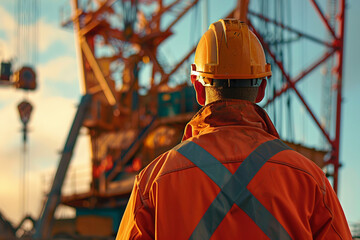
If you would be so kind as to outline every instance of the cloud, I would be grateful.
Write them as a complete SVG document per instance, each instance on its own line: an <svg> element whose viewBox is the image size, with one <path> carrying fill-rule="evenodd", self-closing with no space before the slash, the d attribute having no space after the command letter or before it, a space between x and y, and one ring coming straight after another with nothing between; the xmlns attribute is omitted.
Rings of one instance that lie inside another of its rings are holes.
<svg viewBox="0 0 360 240"><path fill-rule="evenodd" d="M4 7L0 6L0 33L3 33L3 37L0 41L0 53L2 58L7 60L15 57L20 58L18 57L26 58L23 56L16 56L17 52L26 47L30 46L32 48L37 44L38 53L40 54L50 50L53 48L52 50L63 50L64 48L69 52L75 52L75 42L74 35L73 31L70 31L63 28L58 24L48 22L43 19L39 19L34 23L30 25L26 26L28 30L26 31L29 33L37 33L36 38L31 35L29 37L25 36L23 31L19 36L17 30L17 23L13 15L10 14ZM14 50L20 46L16 46L18 40L23 41L19 44L21 45L20 50ZM60 45L63 48L59 48Z"/></svg>
<svg viewBox="0 0 360 240"><path fill-rule="evenodd" d="M27 188L30 193L27 199L29 210L33 216L37 217L41 208L43 202L44 186L41 185L41 176L52 170L56 169L60 157L60 153L63 147L76 111L76 106L77 100L70 99L66 99L57 96L47 97L39 94L29 97L34 106L33 114L29 124L29 143L28 147L29 151L30 165L28 169L28 175ZM19 99L13 98L6 106L0 109L0 113L2 125L0 129L0 145L3 146L0 150L0 164L6 167L0 168L0 207L0 211L5 212L6 216L14 222L18 222L21 218L20 185L21 181L20 174L22 167L22 146L20 129L21 125L16 108L17 103ZM89 164L90 154L88 136L80 135L71 164Z"/></svg>
<svg viewBox="0 0 360 240"><path fill-rule="evenodd" d="M12 15L5 10L1 5L0 8L0 33L4 33L4 39L0 39L0 60L3 59L7 60L14 56L15 54L14 48L15 46L15 29L16 24Z"/></svg>
<svg viewBox="0 0 360 240"><path fill-rule="evenodd" d="M46 175L50 175L49 171L53 172L57 167L63 147L74 117L79 99L77 97L69 98L60 97L56 92L49 91L49 85L55 85L67 76L70 67L59 63L64 62L71 62L71 58L65 57L61 59L52 61L39 68L39 73L41 76L42 86L37 91L28 94L27 98L32 104L34 108L29 124L28 147L29 151L30 165L28 169L28 178L27 189L30 193L27 199L27 205L30 212L34 217L38 217L43 203L45 188L41 182L42 176ZM9 219L13 222L18 223L22 217L20 196L20 187L21 181L20 174L22 167L22 135L20 131L21 125L17 108L17 104L23 99L24 95L22 91L9 88L7 89L0 89L0 100L2 104L0 107L0 147L0 164L6 167L0 168L0 210ZM90 160L89 138L85 135L80 135L75 149L71 165L85 164L90 165L89 158ZM43 79L50 76L52 66L58 65L58 69L53 69L56 76L49 79ZM48 181L48 186L52 183ZM80 188L84 189L84 185ZM89 182L82 183L89 184Z"/></svg>
<svg viewBox="0 0 360 240"><path fill-rule="evenodd" d="M0 147L0 164L5 167L0 168L0 211L13 222L18 223L22 217L20 196L22 148L21 124L17 110L18 103L23 100L25 96L34 107L29 126L29 141L28 145L30 162L27 185L29 193L27 203L30 212L34 217L38 217L43 203L44 193L44 187L41 179L43 175L49 175L49 171L54 172L57 167L63 147L74 117L80 94L78 90L78 69L75 54L73 33L66 31L55 25L39 20L38 24L39 30L39 51L43 52L36 68L38 85L39 87L36 91L26 94L21 90L17 90L12 87L0 88ZM4 37L0 38L0 51L6 46L5 58L9 58L15 55L13 42L17 39L14 33L16 26L14 19L4 8L0 7L0 22L5 23L0 25L0 31ZM80 135L74 153L71 165L77 166L81 164L90 166L90 157L89 140L86 135ZM73 90L64 97L64 91ZM86 181L85 185L90 183Z"/></svg>
<svg viewBox="0 0 360 240"><path fill-rule="evenodd" d="M7 11L6 10L6 9L1 6L0 7L0 22L2 23L1 26L1 30L5 32L8 35L13 35L10 33L13 33L16 25L16 23L13 16Z"/></svg>
<svg viewBox="0 0 360 240"><path fill-rule="evenodd" d="M65 82L75 84L78 76L78 68L76 59L72 56L63 56L56 58L42 64L39 64L38 67L37 66L39 78L41 78L43 83L50 81L53 83L60 82Z"/></svg>
<svg viewBox="0 0 360 240"><path fill-rule="evenodd" d="M38 22L40 34L39 43L39 50L40 52L44 52L48 50L52 45L57 44L62 44L64 45L74 52L75 41L73 31L66 30L58 25L54 24L50 24L46 22L45 23L43 19Z"/></svg>

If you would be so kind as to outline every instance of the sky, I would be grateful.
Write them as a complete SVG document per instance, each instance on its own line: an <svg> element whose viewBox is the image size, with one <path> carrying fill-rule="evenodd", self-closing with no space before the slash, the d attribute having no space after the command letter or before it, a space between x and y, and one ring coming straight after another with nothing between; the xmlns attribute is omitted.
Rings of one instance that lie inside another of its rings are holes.
<svg viewBox="0 0 360 240"><path fill-rule="evenodd" d="M44 191L48 188L51 175L55 170L60 157L59 153L62 149L81 96L74 35L72 29L65 29L60 27L60 9L70 9L70 1L64 0L40 1L40 16L37 20L38 30L38 58L36 68L38 84L38 89L28 94L10 87L0 87L0 167L0 211L10 220L16 223L22 218L21 193L21 162L23 158L21 137L21 125L16 106L25 98L33 104L34 108L29 125L30 130L27 157L29 164L27 171L27 195L26 212L38 217L43 201ZM360 48L357 42L360 37L360 17L358 13L360 9L360 1L348 0L347 7L346 25L344 78L341 147L341 161L343 165L340 171L339 188L339 198L349 223L360 223L360 208L358 202L360 198L360 190L357 186L360 182L360 155L358 151L360 143L357 136L360 132L360 113L358 104L360 103L360 84L357 72L359 62ZM167 62L173 63L183 55L182 49L189 49L201 35L202 29L199 9L194 9L190 15L175 28L175 33L171 40L165 42L162 51L166 53ZM16 18L14 14L15 1L9 0L0 0L0 60L7 60L15 57L16 52ZM79 138L71 165L71 169L90 169L90 159L89 142L83 128L82 133ZM217 1L209 0L209 22L215 21L225 14L235 5L235 1L229 1L228 5L221 4ZM311 26L306 30L310 31L314 13L308 12L309 17L307 21L300 20L295 16L294 22L303 21L304 27ZM304 140L309 142L318 141L318 137L309 133ZM308 123L299 123L298 130L313 125L310 119ZM311 82L303 85L302 90L307 91L312 90ZM299 105L294 104L294 111L303 112ZM84 178L88 178L89 172L84 170ZM314 29L318 35L324 34Z"/></svg>

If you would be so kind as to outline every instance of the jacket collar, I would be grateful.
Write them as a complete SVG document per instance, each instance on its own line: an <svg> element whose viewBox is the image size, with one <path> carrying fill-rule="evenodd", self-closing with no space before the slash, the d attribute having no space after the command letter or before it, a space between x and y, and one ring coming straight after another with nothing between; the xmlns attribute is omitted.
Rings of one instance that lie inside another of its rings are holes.
<svg viewBox="0 0 360 240"><path fill-rule="evenodd" d="M259 128L276 137L276 138L280 138L275 128L267 114L262 108L252 102L243 100L227 99L213 102L203 107L190 121L186 126L183 138L183 142L187 139L201 134L204 132L216 127L236 125L237 126L243 126Z"/></svg>

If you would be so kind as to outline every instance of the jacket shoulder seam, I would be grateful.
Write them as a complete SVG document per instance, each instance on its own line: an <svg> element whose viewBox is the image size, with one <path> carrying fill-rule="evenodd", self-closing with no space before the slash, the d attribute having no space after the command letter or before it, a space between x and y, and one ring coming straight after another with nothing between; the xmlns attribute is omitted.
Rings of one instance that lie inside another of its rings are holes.
<svg viewBox="0 0 360 240"><path fill-rule="evenodd" d="M275 164L283 165L294 169L305 173L313 178L313 179L322 190L325 191L325 189L316 179L312 174L304 169L301 168L294 165L277 160L273 159L271 159L267 161L267 162ZM185 170L196 167L196 165L192 165L194 166L186 166L167 171L158 176L160 178L164 176L175 172L179 172ZM223 164L234 163L242 162L245 160L231 160L227 161L221 163Z"/></svg>
<svg viewBox="0 0 360 240"><path fill-rule="evenodd" d="M330 213L332 217L333 219L334 217L334 215L332 211L329 207L326 202L326 198L325 196L327 193L325 185L325 181L323 184L324 184L324 195L322 201L323 199L323 203L326 208ZM344 239L343 238L339 232L337 230L333 223L334 222L331 222L331 226L334 231L339 237L340 239ZM323 182L325 180L324 178Z"/></svg>
<svg viewBox="0 0 360 240"><path fill-rule="evenodd" d="M283 162L278 160L272 159L274 160L271 160L267 161L275 164L284 165L292 168L296 170L301 171L312 177L315 182L316 182L320 189L323 189L321 190L325 191L325 187L321 184L319 182L310 172L302 168L296 166L292 164Z"/></svg>
<svg viewBox="0 0 360 240"><path fill-rule="evenodd" d="M139 190L138 192L141 200L142 206L146 207L147 205L145 201L149 199L149 196L146 196L142 194L143 192L143 188L142 190L140 184L137 180L137 186ZM140 210L140 207L139 208Z"/></svg>

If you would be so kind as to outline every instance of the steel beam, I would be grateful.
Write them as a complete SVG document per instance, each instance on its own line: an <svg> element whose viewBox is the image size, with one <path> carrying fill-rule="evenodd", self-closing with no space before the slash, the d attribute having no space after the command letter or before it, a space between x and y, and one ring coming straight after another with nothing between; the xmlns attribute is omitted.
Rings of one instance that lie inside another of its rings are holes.
<svg viewBox="0 0 360 240"><path fill-rule="evenodd" d="M254 11L249 10L249 12L248 12L250 16L253 16L263 20L263 21L271 23L282 28L283 29L296 34L300 37L303 37L317 43L324 45L328 47L333 48L334 46L333 44L322 40L316 37L293 28L277 21L269 18L258 13L252 12Z"/></svg>
<svg viewBox="0 0 360 240"><path fill-rule="evenodd" d="M342 99L342 83L344 55L344 48L345 26L345 17L346 0L339 0L339 16L338 20L339 28L339 37L338 39L340 48L337 52L337 59L338 63L337 70L338 75L337 76L337 91L336 114L336 124L334 144L334 151L333 156L335 161L334 164L334 178L333 187L335 192L338 193L338 174L340 166L341 166L339 156L340 158L340 153L341 121Z"/></svg>
<svg viewBox="0 0 360 240"><path fill-rule="evenodd" d="M328 21L320 8L321 7L317 4L316 0L310 0L310 1L314 7L320 18L327 29L335 39L337 38L333 28L330 25Z"/></svg>
<svg viewBox="0 0 360 240"><path fill-rule="evenodd" d="M279 68L286 80L290 88L292 88L309 113L312 118L330 144L333 145L333 141L330 137L328 132L321 126L320 122L317 118L312 110L304 98L297 89L295 85L291 80L290 76L288 74L285 70L283 65L281 61L278 60L276 56L271 50L269 46L264 40L262 37L256 30L252 24L250 20L248 22L256 36L260 39L259 40L263 46L269 54Z"/></svg>
<svg viewBox="0 0 360 240"><path fill-rule="evenodd" d="M102 89L109 104L113 106L116 105L117 101L116 102L115 92L109 84L107 80L105 78L98 63L85 38L81 38L81 48L88 62L91 67L96 78L98 80L99 84Z"/></svg>
<svg viewBox="0 0 360 240"><path fill-rule="evenodd" d="M46 203L40 217L35 226L35 230L34 239L50 239L51 230L55 211L60 202L62 186L72 157L74 148L81 128L92 99L92 95L84 95L81 99L81 101L76 113L75 117L63 149L60 161L54 178L52 186L47 198Z"/></svg>
<svg viewBox="0 0 360 240"><path fill-rule="evenodd" d="M291 80L294 86L295 85L301 80L327 60L330 56L331 57L335 52L334 48L332 51L328 52L327 52L322 56L319 59L319 60L310 65L308 68L303 71L296 77L292 80ZM290 89L290 84L287 84L283 85L282 89L278 90L272 98L268 99L265 105L263 106L265 107L269 104L273 102L276 98L280 96L285 92Z"/></svg>

